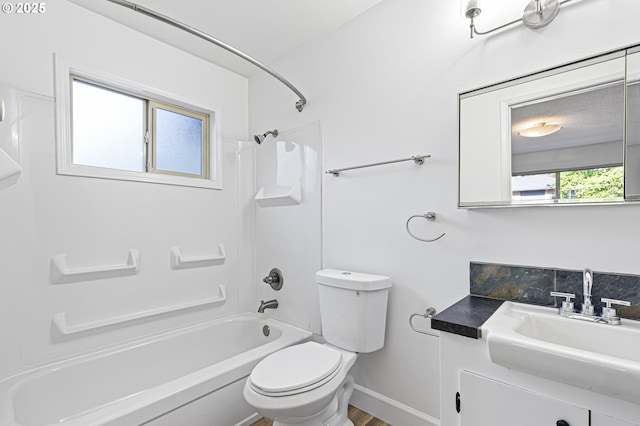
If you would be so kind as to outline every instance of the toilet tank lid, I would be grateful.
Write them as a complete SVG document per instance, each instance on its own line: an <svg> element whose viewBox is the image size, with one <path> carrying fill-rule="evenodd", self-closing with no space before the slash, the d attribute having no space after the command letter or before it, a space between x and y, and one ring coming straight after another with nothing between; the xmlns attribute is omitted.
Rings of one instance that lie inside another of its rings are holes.
<svg viewBox="0 0 640 426"><path fill-rule="evenodd" d="M324 269L316 272L316 282L323 285L361 291L373 291L391 288L391 277L342 270L328 269Z"/></svg>

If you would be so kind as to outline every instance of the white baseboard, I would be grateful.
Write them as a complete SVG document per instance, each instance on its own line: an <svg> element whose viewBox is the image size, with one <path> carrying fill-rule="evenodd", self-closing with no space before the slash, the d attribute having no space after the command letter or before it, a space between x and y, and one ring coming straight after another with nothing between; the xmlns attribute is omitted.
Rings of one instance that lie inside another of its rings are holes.
<svg viewBox="0 0 640 426"><path fill-rule="evenodd" d="M435 418L392 399L356 384L354 390L350 403L356 407L392 425L411 426L440 426L440 420Z"/></svg>
<svg viewBox="0 0 640 426"><path fill-rule="evenodd" d="M239 422L235 425L233 426L249 426L263 417L257 413L255 413L250 416Z"/></svg>

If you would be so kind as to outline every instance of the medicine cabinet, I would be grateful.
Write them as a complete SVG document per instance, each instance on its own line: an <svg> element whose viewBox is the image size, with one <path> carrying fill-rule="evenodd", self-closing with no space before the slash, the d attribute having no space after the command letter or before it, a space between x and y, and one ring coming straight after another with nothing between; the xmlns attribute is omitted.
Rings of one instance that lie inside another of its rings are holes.
<svg viewBox="0 0 640 426"><path fill-rule="evenodd" d="M459 94L459 207L482 207L532 205L553 205L607 203L623 203L640 199L640 46L634 46L504 82Z"/></svg>

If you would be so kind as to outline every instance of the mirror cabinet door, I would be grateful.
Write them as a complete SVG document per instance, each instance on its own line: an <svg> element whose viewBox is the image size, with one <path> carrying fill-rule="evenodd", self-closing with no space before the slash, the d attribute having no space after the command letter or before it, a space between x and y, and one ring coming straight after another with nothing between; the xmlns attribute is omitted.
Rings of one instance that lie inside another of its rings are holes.
<svg viewBox="0 0 640 426"><path fill-rule="evenodd" d="M498 85L459 94L459 205L463 207L610 202L624 202L624 179L625 67L625 50L514 80ZM640 200L640 139L636 159L638 173L636 193ZM640 51L633 60L629 59L629 71L634 66L636 74L640 73ZM627 161L631 160L632 150L627 148ZM636 93L636 117L640 107ZM627 182L632 179L632 173L627 173Z"/></svg>

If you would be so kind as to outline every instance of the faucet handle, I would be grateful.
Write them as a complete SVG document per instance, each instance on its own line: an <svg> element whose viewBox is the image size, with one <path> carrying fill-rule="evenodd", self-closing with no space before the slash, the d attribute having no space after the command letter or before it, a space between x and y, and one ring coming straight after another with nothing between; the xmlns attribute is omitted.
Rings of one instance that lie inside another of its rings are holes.
<svg viewBox="0 0 640 426"><path fill-rule="evenodd" d="M628 301L606 298L601 298L601 301L606 304L606 308L611 308L612 304L616 305L627 306L631 306L631 303Z"/></svg>
<svg viewBox="0 0 640 426"><path fill-rule="evenodd" d="M273 290L280 290L283 285L283 276L281 271L277 268L272 268L268 276L263 278L263 282L271 286Z"/></svg>
<svg viewBox="0 0 640 426"><path fill-rule="evenodd" d="M620 320L618 315L616 309L611 306L612 305L631 306L631 303L629 301L625 301L607 298L601 298L601 301L607 305L602 308L602 318L608 320L612 324L619 324Z"/></svg>
<svg viewBox="0 0 640 426"><path fill-rule="evenodd" d="M566 298L566 301L570 301L571 299L575 298L575 294L573 293L568 293L552 291L550 294L551 296L564 297Z"/></svg>
<svg viewBox="0 0 640 426"><path fill-rule="evenodd" d="M562 305L559 309L559 314L565 316L574 312L575 312L574 303L570 300L576 297L574 293L567 293L552 291L549 295L556 297L563 297L566 299L562 303Z"/></svg>

